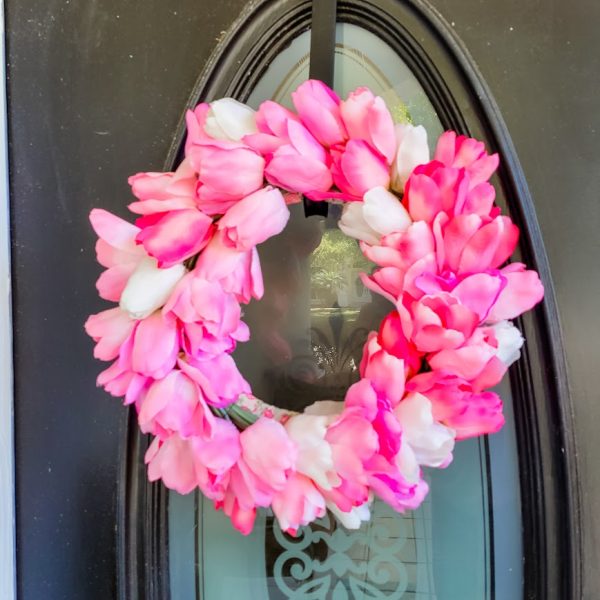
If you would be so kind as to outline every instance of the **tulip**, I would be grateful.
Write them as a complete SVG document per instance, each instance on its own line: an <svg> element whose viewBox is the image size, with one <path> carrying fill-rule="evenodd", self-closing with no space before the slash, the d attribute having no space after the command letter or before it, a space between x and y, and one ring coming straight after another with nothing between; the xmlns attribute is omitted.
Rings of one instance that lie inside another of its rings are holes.
<svg viewBox="0 0 600 600"><path fill-rule="evenodd" d="M192 147L189 152L190 163L198 173L199 185L197 190L198 206L208 215L223 214L240 199L261 188L263 184L265 160L262 156L244 144L238 142L214 140L208 140Z"/></svg>
<svg viewBox="0 0 600 600"><path fill-rule="evenodd" d="M361 139L368 142L370 146L386 158L388 164L392 164L396 151L396 140L393 119L382 98L376 96L367 88L362 87L351 92L346 100L340 103L340 112L350 139Z"/></svg>
<svg viewBox="0 0 600 600"><path fill-rule="evenodd" d="M292 94L292 100L302 122L316 139L325 146L330 147L336 144L343 143L347 138L347 133L340 112L340 100L336 93L323 83L316 80L308 80L299 86Z"/></svg>
<svg viewBox="0 0 600 600"><path fill-rule="evenodd" d="M142 260L130 277L121 296L120 303L120 308L133 319L144 319L166 303L179 281L184 277L186 270L181 263L168 268L158 268L156 259L148 258Z"/></svg>
<svg viewBox="0 0 600 600"><path fill-rule="evenodd" d="M307 525L316 519L324 516L326 509L326 504L323 497L310 479L299 473L291 473L283 490L275 493L272 502L272 509L282 530L292 535L296 535L298 528Z"/></svg>
<svg viewBox="0 0 600 600"><path fill-rule="evenodd" d="M341 481L334 468L332 449L325 439L327 428L331 421L331 417L301 414L291 417L285 424L285 428L291 440L297 445L298 455L295 467L296 471L305 475L314 481L320 488L327 490L340 485Z"/></svg>
<svg viewBox="0 0 600 600"><path fill-rule="evenodd" d="M439 162L448 167L459 168L464 168L469 176L469 187L473 188L489 179L498 166L499 158L497 154L488 155L483 142L462 135L458 136L454 131L447 131L441 135L438 140L434 156L434 160Z"/></svg>
<svg viewBox="0 0 600 600"><path fill-rule="evenodd" d="M418 166L429 162L429 150L427 140L427 133L423 126L415 126L408 124L400 124L395 126L396 142L396 151L393 163L391 188L398 192L403 192L405 185L413 170Z"/></svg>
<svg viewBox="0 0 600 600"><path fill-rule="evenodd" d="M378 187L388 188L390 180L389 169L383 157L376 152L363 140L351 140L343 147L330 149L333 162L331 169L334 182L341 192L344 199L358 201L371 189Z"/></svg>
<svg viewBox="0 0 600 600"><path fill-rule="evenodd" d="M406 230L412 222L407 211L397 197L382 186L371 189L364 194L362 202L353 202L345 204L339 224L340 229L347 235L374 245L379 243L382 236L395 232L401 232Z"/></svg>
<svg viewBox="0 0 600 600"><path fill-rule="evenodd" d="M159 267L169 267L181 262L201 251L208 243L214 231L211 218L197 209L191 209L175 210L162 214L143 216L135 222L143 228L136 237L136 241L141 244L149 255L157 259Z"/></svg>
<svg viewBox="0 0 600 600"><path fill-rule="evenodd" d="M284 228L289 218L290 214L281 192L277 189L268 186L241 200L229 209L218 224L218 229L223 232L223 239L225 244L243 252L251 249L271 237L280 233Z"/></svg>
<svg viewBox="0 0 600 600"><path fill-rule="evenodd" d="M496 356L508 367L520 358L520 349L523 345L525 340L517 327L509 321L503 320L491 326L498 345L497 347Z"/></svg>
<svg viewBox="0 0 600 600"><path fill-rule="evenodd" d="M210 108L207 112L204 127L205 132L214 139L218 139L234 141L240 141L244 136L257 132L255 117L255 111L246 105L231 98L223 98L210 103Z"/></svg>
<svg viewBox="0 0 600 600"><path fill-rule="evenodd" d="M455 432L451 429L434 421L431 402L424 395L417 393L410 393L395 408L394 412L403 429L402 443L410 446L419 464L432 467L445 467L451 462L454 445Z"/></svg>

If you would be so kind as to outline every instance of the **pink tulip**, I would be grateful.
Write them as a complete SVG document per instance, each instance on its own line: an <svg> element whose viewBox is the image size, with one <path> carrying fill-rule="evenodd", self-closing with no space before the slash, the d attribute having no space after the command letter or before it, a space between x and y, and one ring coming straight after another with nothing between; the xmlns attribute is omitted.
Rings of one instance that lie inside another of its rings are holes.
<svg viewBox="0 0 600 600"><path fill-rule="evenodd" d="M199 183L197 191L198 205L204 213L211 215L223 214L238 201L261 188L263 184L265 159L243 143L230 141L208 140L190 148L189 155L190 163L198 173Z"/></svg>
<svg viewBox="0 0 600 600"><path fill-rule="evenodd" d="M403 360L406 368L417 373L421 366L421 354L416 345L410 341L405 334L400 316L398 311L392 311L383 320L380 325L377 341L385 351L399 359Z"/></svg>
<svg viewBox="0 0 600 600"><path fill-rule="evenodd" d="M469 382L475 392L479 392L498 384L506 372L506 365L497 357L498 349L498 344L492 330L483 328L477 328L471 337L460 347L443 349L428 357L428 362L432 369L448 374L455 375Z"/></svg>
<svg viewBox="0 0 600 600"><path fill-rule="evenodd" d="M332 162L331 171L335 185L339 188L344 199L349 200L360 201L366 192L373 188L381 186L385 188L389 187L390 179L389 167L387 166L384 158L370 148L366 141L359 140L350 140L345 146L331 148Z"/></svg>
<svg viewBox="0 0 600 600"><path fill-rule="evenodd" d="M364 140L375 150L385 158L388 164L392 164L396 151L396 139L393 119L382 98L373 94L367 87L361 87L350 93L347 99L340 104L340 113L350 139Z"/></svg>
<svg viewBox="0 0 600 600"><path fill-rule="evenodd" d="M249 385L240 373L232 357L226 353L214 356L207 355L201 358L186 357L186 359L178 359L178 367L187 374L192 380L196 382L202 391L207 402L211 405L219 407L227 406L237 401L242 394L250 394L251 390Z"/></svg>
<svg viewBox="0 0 600 600"><path fill-rule="evenodd" d="M523 263L513 263L502 269L500 273L507 283L500 293L488 316L487 320L492 323L508 319L512 319L532 308L543 299L544 289L536 271L526 270Z"/></svg>
<svg viewBox="0 0 600 600"><path fill-rule="evenodd" d="M197 272L190 272L177 286L162 311L166 313L171 312L181 320L182 347L189 356L201 357L207 354L217 354L233 351L237 341L248 341L249 331L246 325L240 321L241 311L239 304L233 295L224 291L219 283L207 281L199 276Z"/></svg>
<svg viewBox="0 0 600 600"><path fill-rule="evenodd" d="M205 249L200 255L196 264L195 271L199 276L209 281L219 282L224 291L235 295L239 302L248 303L252 297L260 299L264 292L264 287L258 254L256 248L241 253L226 243L223 231L217 233Z"/></svg>
<svg viewBox="0 0 600 600"><path fill-rule="evenodd" d="M148 467L148 479L152 482L161 479L166 487L174 490L181 494L188 494L197 486L197 480L193 449L190 440L185 440L175 434L163 441L156 437L146 452L145 461Z"/></svg>
<svg viewBox="0 0 600 600"><path fill-rule="evenodd" d="M210 109L210 105L207 103L201 103L192 110L188 110L186 113L186 125L187 135L185 145L185 156L188 157L191 149L197 145L211 139L204 129L207 115Z"/></svg>
<svg viewBox="0 0 600 600"><path fill-rule="evenodd" d="M293 113L284 107L277 103L272 101L265 101L260 105L256 115L256 125L259 132L245 136L243 140L247 145L263 155L268 155L273 153L283 145L290 143L292 136L301 132L303 136L313 140L321 149L321 155L324 159L326 155L324 150L309 132L304 128L300 129L296 129L290 132L289 125L292 122L300 125L300 119Z"/></svg>
<svg viewBox="0 0 600 600"><path fill-rule="evenodd" d="M137 197L140 202L133 204L134 207L144 203L146 201L164 201L173 198L194 197L197 184L197 176L188 160L183 160L175 172L155 172L139 173L128 178L128 182L132 189L133 194Z"/></svg>
<svg viewBox="0 0 600 600"><path fill-rule="evenodd" d="M281 192L277 189L268 186L241 200L227 211L218 224L218 230L223 232L223 240L225 244L230 246L241 252L247 251L275 235L279 234L283 230L289 219L290 214Z"/></svg>
<svg viewBox="0 0 600 600"><path fill-rule="evenodd" d="M441 350L459 348L470 338L479 322L480 317L451 294L443 292L434 296L427 295L409 305L407 309L401 311L404 330L420 352L437 352Z"/></svg>
<svg viewBox="0 0 600 600"><path fill-rule="evenodd" d="M463 214L468 215L478 215L482 217L494 217L499 213L499 209L494 206L495 191L492 185L486 182L482 182L474 186L467 171L463 169L444 167L442 163L436 161L416 167L406 183L404 199L412 219L416 221L421 220L432 222L440 212L444 212L450 217Z"/></svg>
<svg viewBox="0 0 600 600"><path fill-rule="evenodd" d="M327 152L302 123L290 111L271 102L264 102L258 110L257 122L260 133L245 137L244 141L267 158L265 176L269 182L278 187L298 193L313 195L326 192L332 187L332 180L329 168L329 158Z"/></svg>
<svg viewBox="0 0 600 600"><path fill-rule="evenodd" d="M148 216L138 219L137 223L142 229L136 238L137 242L143 245L147 253L158 260L158 266L166 268L181 262L195 255L207 245L213 233L212 219L198 210L194 209L186 209Z"/></svg>
<svg viewBox="0 0 600 600"><path fill-rule="evenodd" d="M296 535L299 527L307 525L316 519L324 516L326 509L326 501L309 478L298 473L292 473L287 480L284 488L273 496L272 508L282 530L292 535Z"/></svg>
<svg viewBox="0 0 600 600"><path fill-rule="evenodd" d="M502 403L498 395L492 392L476 393L468 382L461 378L438 371L427 372L416 376L407 383L407 388L412 391L421 393L431 401L434 419L455 430L457 440L496 432L503 426Z"/></svg>
<svg viewBox="0 0 600 600"><path fill-rule="evenodd" d="M152 434L164 439L175 433L185 438L210 431L214 425L215 418L209 410L204 401L203 396L196 383L180 370L173 370L165 377L151 384L141 402L141 407L138 414L138 421L142 432Z"/></svg>
<svg viewBox="0 0 600 600"><path fill-rule="evenodd" d="M404 360L389 353L381 347L376 332L371 332L363 350L363 355L360 366L360 371L361 377L370 380L374 388L377 392L383 394L394 406L398 403L404 394L405 372L405 365Z"/></svg>
<svg viewBox="0 0 600 600"><path fill-rule="evenodd" d="M458 136L454 131L447 131L441 135L438 141L435 153L434 160L438 161L448 167L463 168L467 171L470 177L470 186L474 187L489 179L498 166L499 158L497 154L488 155L482 142L462 135Z"/></svg>
<svg viewBox="0 0 600 600"><path fill-rule="evenodd" d="M316 80L308 80L299 86L292 94L292 100L302 122L321 144L328 147L344 142L347 138L347 133L340 112L340 100L336 93L323 83Z"/></svg>
<svg viewBox="0 0 600 600"><path fill-rule="evenodd" d="M96 343L94 350L94 357L101 360L107 361L112 360L118 356L122 346L128 339L131 335L135 327L136 322L132 319L123 311L117 307L100 312L88 318L85 324L85 329L88 335L93 338Z"/></svg>
<svg viewBox="0 0 600 600"><path fill-rule="evenodd" d="M296 459L297 451L295 445L290 439L284 427L273 419L262 417L241 433L240 437L243 459L255 476L259 478L261 485L266 486L274 491L280 491L284 489L289 472L293 469Z"/></svg>
<svg viewBox="0 0 600 600"><path fill-rule="evenodd" d="M103 387L105 391L115 397L123 398L126 405L137 403L147 387L152 383L152 378L144 376L134 372L130 369L129 360L119 358L98 375L96 383L98 387Z"/></svg>
<svg viewBox="0 0 600 600"><path fill-rule="evenodd" d="M139 264L146 256L144 249L136 245L135 239L139 232L139 228L102 209L93 209L90 214L90 221L94 230L99 238L96 244L96 253L98 262L106 268L97 281L96 286L100 295L104 299L118 302L130 276Z"/></svg>
<svg viewBox="0 0 600 600"><path fill-rule="evenodd" d="M174 368L179 348L176 320L171 317L165 317L159 310L145 319L138 321L132 337L132 343L130 352L131 370L145 376L159 379L167 375ZM128 349L122 348L122 359L129 353Z"/></svg>

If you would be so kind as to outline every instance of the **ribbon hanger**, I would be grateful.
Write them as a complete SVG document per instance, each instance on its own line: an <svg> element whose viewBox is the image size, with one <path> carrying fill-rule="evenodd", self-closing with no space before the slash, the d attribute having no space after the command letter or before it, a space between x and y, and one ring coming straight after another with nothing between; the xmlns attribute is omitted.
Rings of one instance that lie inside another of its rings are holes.
<svg viewBox="0 0 600 600"><path fill-rule="evenodd" d="M334 75L335 41L335 36L337 5L337 0L313 0L312 6L310 55L309 78L323 81L328 86L333 87ZM324 201L313 201L304 197L303 200L305 217L316 215L327 217L328 213L328 203Z"/></svg>

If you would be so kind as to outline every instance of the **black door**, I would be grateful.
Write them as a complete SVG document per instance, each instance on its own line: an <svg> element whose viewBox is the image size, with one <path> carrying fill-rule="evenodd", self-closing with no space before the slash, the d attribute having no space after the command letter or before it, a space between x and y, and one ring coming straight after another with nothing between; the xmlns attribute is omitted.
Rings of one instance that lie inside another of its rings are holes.
<svg viewBox="0 0 600 600"><path fill-rule="evenodd" d="M24 600L167 597L173 579L174 523L166 508L166 495L160 486L146 486L138 451L144 442L129 433L127 411L93 385L99 369L82 326L87 315L102 308L95 291L94 238L86 217L94 205L124 215L128 196L127 176L140 170L161 170L177 152L183 110L201 96L234 93L245 100L259 89L259 74L239 68L253 59L263 72L292 42L279 23L294 23L298 36L310 27L310 2L295 0L142 2L6 0L6 19L14 342L17 595ZM519 529L523 568L517 584L526 598L595 598L599 587L597 537L600 533L600 475L595 463L600 383L598 331L600 194L600 113L597 107L600 5L592 0L529 2L480 0L374 0L338 2L338 20L386 40L425 88L443 127L458 121L502 152L504 162L503 183L511 210L526 232L522 251L542 273L548 292L544 306L525 325L530 351L513 384L520 501ZM497 564L485 577L486 597L513 600L502 583L511 576Z"/></svg>

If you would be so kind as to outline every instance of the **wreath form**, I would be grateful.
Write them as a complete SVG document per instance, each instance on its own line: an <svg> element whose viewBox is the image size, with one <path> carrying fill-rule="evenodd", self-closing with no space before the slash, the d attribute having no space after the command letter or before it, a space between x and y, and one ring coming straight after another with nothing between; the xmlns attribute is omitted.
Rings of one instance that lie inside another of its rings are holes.
<svg viewBox="0 0 600 600"><path fill-rule="evenodd" d="M369 518L369 505L376 496L399 512L418 507L429 491L421 467L445 468L451 461L455 441L498 431L504 424L501 398L488 389L499 383L510 364L519 358L523 337L510 321L539 302L544 294L538 274L519 263L506 264L518 243L519 229L494 203L495 191L489 180L499 163L497 154L488 154L482 142L448 131L440 137L431 160L424 127L394 122L385 102L366 88L357 88L343 101L321 81L308 80L291 95L296 113L268 100L256 111L230 98L201 104L187 114L186 156L174 173L140 173L128 179L137 200L128 206L138 217L134 225L101 209L91 210L90 221L99 238L96 247L98 261L105 268L96 285L102 298L120 305L90 317L84 327L96 343L94 357L113 363L98 376L97 385L136 407L140 431L155 436L145 456L149 478L183 494L198 488L232 519L233 526L246 535L252 530L257 507L271 507L283 530L292 534L330 510L346 528L356 528ZM360 275L365 286L394 304L376 332L371 332L364 347L359 380L349 388L343 402L317 401L300 414L272 406L255 397L230 356L238 343L250 339L240 306L263 296L263 283L256 246L283 230L289 218L288 204L299 202L303 196L315 201L343 202L339 228L359 241L363 255L376 266L373 273Z"/></svg>

